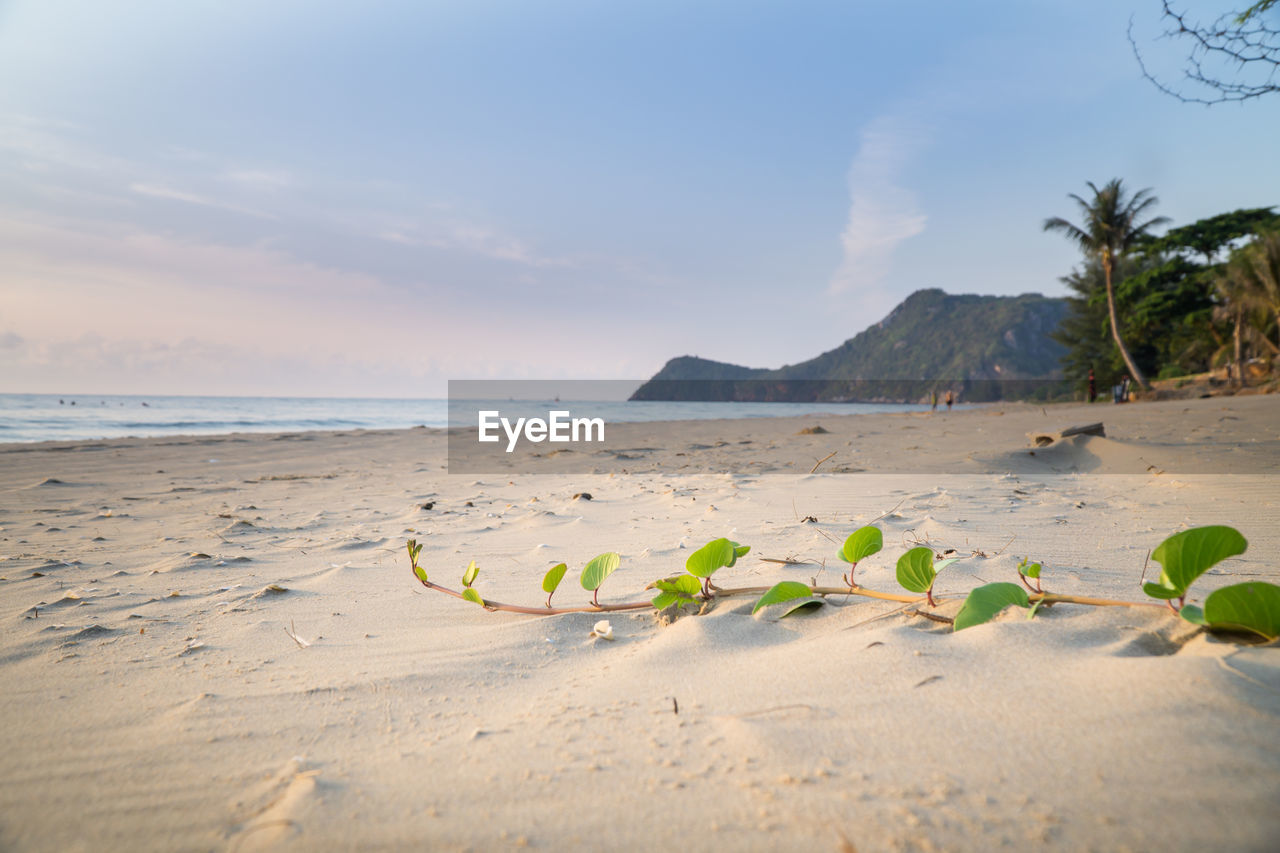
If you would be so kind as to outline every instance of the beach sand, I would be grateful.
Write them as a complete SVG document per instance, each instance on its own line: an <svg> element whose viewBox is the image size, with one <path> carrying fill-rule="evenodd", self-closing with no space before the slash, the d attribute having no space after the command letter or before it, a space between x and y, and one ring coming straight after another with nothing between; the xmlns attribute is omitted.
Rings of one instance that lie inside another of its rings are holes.
<svg viewBox="0 0 1280 853"><path fill-rule="evenodd" d="M760 586L786 579L839 585L835 549L854 528L880 518L886 548L857 567L860 584L895 592L894 561L915 542L964 557L941 573L937 591L949 597L985 581L1014 580L1022 556L1043 562L1048 590L1143 601L1139 580L1148 550L1186 526L1233 524L1249 539L1249 551L1214 568L1193 587L1194 598L1241 579L1280 582L1280 395L1101 406L1000 405L948 413L609 425L613 450L594 460L547 454L506 472L448 475L445 433L430 430L203 437L0 446L0 850L670 849L695 850L1275 850L1280 827L1280 651L1216 640L1160 609L1053 606L1027 622L1023 611L957 634L894 603L848 596L778 622L751 616L751 598L725 598L704 614L661 625L651 611L609 614L615 640L592 639L596 613L535 617L493 612L423 588L411 577L404 540L418 538L431 579L456 589L469 559L482 569L475 588L486 598L539 606L543 572L562 559L571 565L555 603L586 604L576 571L598 552L620 551L623 567L603 585L602 602L642 600L647 582L681 571L690 551L721 535L753 546L751 554L716 577L721 586ZM1108 433L1035 449L1027 435L1102 420ZM785 566L760 557L814 561Z"/></svg>

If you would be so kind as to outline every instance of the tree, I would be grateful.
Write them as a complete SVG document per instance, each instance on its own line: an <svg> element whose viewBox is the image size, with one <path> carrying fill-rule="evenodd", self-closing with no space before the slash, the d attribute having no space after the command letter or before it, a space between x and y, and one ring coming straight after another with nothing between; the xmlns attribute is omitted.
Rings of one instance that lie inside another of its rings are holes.
<svg viewBox="0 0 1280 853"><path fill-rule="evenodd" d="M1158 201L1149 189L1143 189L1128 197L1120 179L1112 179L1100 189L1091 182L1086 182L1094 196L1089 202L1074 193L1067 196L1077 202L1083 217L1081 227L1059 217L1044 220L1043 230L1061 232L1087 255L1096 256L1103 270L1110 331L1117 348L1133 379L1144 389L1150 386L1125 345L1117 312L1113 278L1113 272L1137 241L1147 235L1150 229L1169 222L1166 216L1156 217L1144 222L1139 221Z"/></svg>
<svg viewBox="0 0 1280 853"><path fill-rule="evenodd" d="M1116 276L1116 299L1124 309L1122 333L1140 367L1156 371L1199 372L1219 363L1234 342L1225 344L1219 325L1233 336L1238 328L1251 345L1255 344L1251 322L1259 315L1256 307L1240 313L1235 311L1239 299L1226 296L1247 291L1223 286L1228 258L1239 254L1231 252L1266 229L1280 227L1280 220L1273 208L1239 209L1168 230L1161 237L1140 239L1133 266ZM1249 321L1240 327L1236 319Z"/></svg>
<svg viewBox="0 0 1280 853"><path fill-rule="evenodd" d="M1109 321L1106 307L1104 275L1097 258L1088 258L1085 263L1060 280L1070 291L1066 298L1067 311L1051 337L1067 349L1060 362L1064 375L1076 387L1085 388L1090 371L1095 374L1096 387L1109 388L1118 383L1124 370L1124 363L1118 356L1109 332Z"/></svg>
<svg viewBox="0 0 1280 853"><path fill-rule="evenodd" d="M1265 348L1274 356L1280 354L1280 347L1270 339L1270 329L1280 327L1280 231L1260 231L1254 241L1236 250L1229 261L1221 270L1215 282L1222 301L1218 316L1231 322L1232 328L1232 359L1236 367L1236 382L1243 381L1243 346L1247 341L1256 354Z"/></svg>
<svg viewBox="0 0 1280 853"><path fill-rule="evenodd" d="M1183 67L1183 73L1194 95L1160 81L1148 68L1133 36L1133 24L1131 19L1128 38L1144 76L1161 91L1184 102L1211 104L1245 100L1280 91L1280 23L1273 14L1267 15L1279 0L1260 0L1242 11L1232 11L1221 15L1208 24L1189 21L1189 12L1176 12L1167 0L1162 0L1162 19L1167 26L1163 37L1190 43L1190 50Z"/></svg>

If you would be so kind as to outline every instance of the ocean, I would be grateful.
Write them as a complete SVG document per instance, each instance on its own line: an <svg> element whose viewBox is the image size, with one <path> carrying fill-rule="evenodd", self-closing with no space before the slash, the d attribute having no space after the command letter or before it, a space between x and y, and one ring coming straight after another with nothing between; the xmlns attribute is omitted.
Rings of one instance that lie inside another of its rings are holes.
<svg viewBox="0 0 1280 853"><path fill-rule="evenodd" d="M380 429L400 429L421 426L441 429L449 425L449 401L445 399L407 399L98 395L0 394L0 443L93 440L124 437L158 437L178 435ZM499 409L505 417L545 417L551 408L616 422L721 419L926 410L927 406L910 404L674 402L642 401L527 401L495 400L455 405L455 420L465 411L469 427L477 407Z"/></svg>

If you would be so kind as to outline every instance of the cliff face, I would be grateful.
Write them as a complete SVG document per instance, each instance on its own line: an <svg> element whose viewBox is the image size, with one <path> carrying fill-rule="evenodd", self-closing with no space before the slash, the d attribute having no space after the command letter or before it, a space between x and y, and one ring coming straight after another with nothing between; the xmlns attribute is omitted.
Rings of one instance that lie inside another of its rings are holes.
<svg viewBox="0 0 1280 853"><path fill-rule="evenodd" d="M634 394L632 400L917 400L927 397L931 390L966 385L969 399L990 399L1013 396L1035 396L1029 391L1061 376L1059 361L1066 349L1048 337L1066 314L1066 301L1030 294L1015 297L949 295L935 288L914 293L882 320L837 347L810 360L774 370L749 368L686 356L672 360ZM1010 380L1025 380L1020 386L1010 384Z"/></svg>

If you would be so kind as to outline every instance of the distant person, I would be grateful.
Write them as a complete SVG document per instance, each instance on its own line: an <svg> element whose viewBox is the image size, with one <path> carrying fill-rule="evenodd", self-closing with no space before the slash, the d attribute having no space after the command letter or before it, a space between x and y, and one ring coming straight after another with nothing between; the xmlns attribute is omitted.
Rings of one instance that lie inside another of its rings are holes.
<svg viewBox="0 0 1280 853"><path fill-rule="evenodd" d="M1122 390L1121 393L1121 402L1128 402L1130 398L1130 390L1131 380L1127 374L1122 376L1121 385Z"/></svg>
<svg viewBox="0 0 1280 853"><path fill-rule="evenodd" d="M936 412L938 407L938 396L936 390L931 393L931 411Z"/></svg>
<svg viewBox="0 0 1280 853"><path fill-rule="evenodd" d="M950 412L952 408L954 401L954 395L952 390L947 390L945 397L945 402L948 412Z"/></svg>
<svg viewBox="0 0 1280 853"><path fill-rule="evenodd" d="M1094 371L1091 367L1088 374L1088 402L1092 404L1096 401L1097 395L1096 383Z"/></svg>

